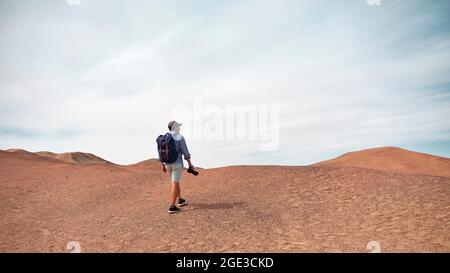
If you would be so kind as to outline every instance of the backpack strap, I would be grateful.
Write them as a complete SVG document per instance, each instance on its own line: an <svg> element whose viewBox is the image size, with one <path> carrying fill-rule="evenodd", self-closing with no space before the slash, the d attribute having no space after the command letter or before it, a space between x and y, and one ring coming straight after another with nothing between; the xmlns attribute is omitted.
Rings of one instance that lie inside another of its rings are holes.
<svg viewBox="0 0 450 273"><path fill-rule="evenodd" d="M169 158L168 151L168 144L166 141L166 152L165 150L166 154L166 158Z"/></svg>

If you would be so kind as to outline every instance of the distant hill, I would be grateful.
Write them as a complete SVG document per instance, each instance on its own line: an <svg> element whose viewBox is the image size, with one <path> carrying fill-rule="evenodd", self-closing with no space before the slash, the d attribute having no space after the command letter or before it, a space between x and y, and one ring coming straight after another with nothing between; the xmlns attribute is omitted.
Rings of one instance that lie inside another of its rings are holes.
<svg viewBox="0 0 450 273"><path fill-rule="evenodd" d="M26 150L22 149L6 149L8 150L4 150L7 152L20 154L25 155L35 155L35 154Z"/></svg>
<svg viewBox="0 0 450 273"><path fill-rule="evenodd" d="M112 163L108 161L95 155L90 153L76 152L68 152L66 153L57 154L54 158L68 162L80 164L93 163Z"/></svg>
<svg viewBox="0 0 450 273"><path fill-rule="evenodd" d="M334 159L323 161L313 165L318 166L356 167L370 169L388 171L412 174L425 174L430 175L450 177L450 158L436 156L428 154L411 151L395 147L382 147L346 153Z"/></svg>
<svg viewBox="0 0 450 273"><path fill-rule="evenodd" d="M132 165L161 165L160 161L158 159L152 158L150 159L144 160Z"/></svg>
<svg viewBox="0 0 450 273"><path fill-rule="evenodd" d="M46 151L41 151L34 153L40 156L45 156L53 158L59 154L57 154L52 152Z"/></svg>
<svg viewBox="0 0 450 273"><path fill-rule="evenodd" d="M6 152L23 155L31 156L35 156L55 159L71 163L81 164L100 163L108 163L112 164L112 163L91 153L76 152L72 152L60 153L60 154L47 151L40 151L35 153L27 151L23 149L7 149Z"/></svg>

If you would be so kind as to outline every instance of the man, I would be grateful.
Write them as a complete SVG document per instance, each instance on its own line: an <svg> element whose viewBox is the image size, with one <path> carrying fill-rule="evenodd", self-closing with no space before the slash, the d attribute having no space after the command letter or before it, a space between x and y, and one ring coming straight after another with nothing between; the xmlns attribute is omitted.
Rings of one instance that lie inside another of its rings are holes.
<svg viewBox="0 0 450 273"><path fill-rule="evenodd" d="M180 128L182 124L175 121L171 121L168 125L168 128L173 139L174 139L178 154L176 161L169 163L162 163L162 169L164 173L168 171L171 177L172 184L171 187L171 195L170 199L171 203L169 210L169 214L176 213L181 211L180 207L187 205L187 201L181 197L180 182L183 169L183 164L182 155L188 163L190 169L195 169L190 160L190 156L189 151L184 138L180 133Z"/></svg>

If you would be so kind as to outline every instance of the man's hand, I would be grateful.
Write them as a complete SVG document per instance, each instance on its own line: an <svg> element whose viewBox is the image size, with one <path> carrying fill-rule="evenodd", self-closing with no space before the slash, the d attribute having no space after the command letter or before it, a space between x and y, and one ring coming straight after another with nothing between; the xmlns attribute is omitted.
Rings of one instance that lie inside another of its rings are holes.
<svg viewBox="0 0 450 273"><path fill-rule="evenodd" d="M186 160L188 163L189 168L194 169L194 167L192 163L191 162L190 158L186 159Z"/></svg>
<svg viewBox="0 0 450 273"><path fill-rule="evenodd" d="M163 163L162 167L162 171L165 173L167 170L166 171L166 167Z"/></svg>

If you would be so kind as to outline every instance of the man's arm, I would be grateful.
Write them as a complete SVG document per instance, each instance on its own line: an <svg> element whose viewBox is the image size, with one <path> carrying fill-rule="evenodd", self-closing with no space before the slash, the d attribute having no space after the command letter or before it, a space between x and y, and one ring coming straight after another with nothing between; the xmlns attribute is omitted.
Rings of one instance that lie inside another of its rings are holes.
<svg viewBox="0 0 450 273"><path fill-rule="evenodd" d="M185 160L188 162L190 168L194 168L193 164L191 162L191 157L185 140L184 137L180 140L180 148Z"/></svg>
<svg viewBox="0 0 450 273"><path fill-rule="evenodd" d="M161 161L159 154L158 155L158 159L160 162L161 163L163 172L166 172L166 168L165 164Z"/></svg>
<svg viewBox="0 0 450 273"><path fill-rule="evenodd" d="M190 160L190 157L189 159L185 159L188 163L190 168L192 168L193 170L194 167Z"/></svg>

